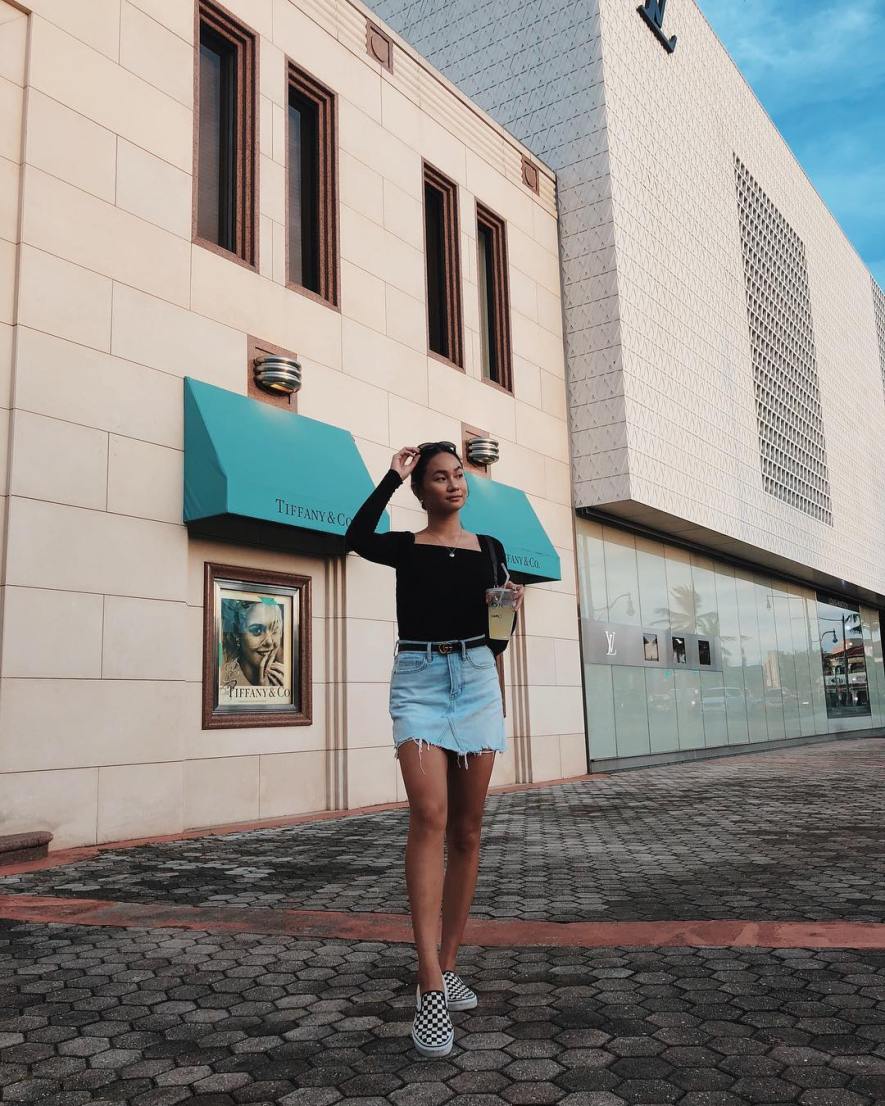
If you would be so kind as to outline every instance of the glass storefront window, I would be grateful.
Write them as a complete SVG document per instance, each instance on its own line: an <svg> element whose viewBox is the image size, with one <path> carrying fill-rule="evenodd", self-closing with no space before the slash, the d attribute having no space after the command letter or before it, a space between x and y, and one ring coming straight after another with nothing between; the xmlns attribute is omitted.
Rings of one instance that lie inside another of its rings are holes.
<svg viewBox="0 0 885 1106"><path fill-rule="evenodd" d="M818 625L827 715L831 718L839 718L871 714L868 680L860 615L858 610L818 595Z"/></svg>

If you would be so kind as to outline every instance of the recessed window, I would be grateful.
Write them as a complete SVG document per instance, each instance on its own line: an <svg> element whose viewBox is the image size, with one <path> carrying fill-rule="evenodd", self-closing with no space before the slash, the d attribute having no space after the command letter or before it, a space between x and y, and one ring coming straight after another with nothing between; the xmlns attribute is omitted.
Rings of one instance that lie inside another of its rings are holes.
<svg viewBox="0 0 885 1106"><path fill-rule="evenodd" d="M197 132L195 177L196 195L194 235L196 239L229 252L250 264L255 264L254 202L256 89L255 84L255 35L211 3L200 0L197 66Z"/></svg>
<svg viewBox="0 0 885 1106"><path fill-rule="evenodd" d="M337 250L335 106L333 93L307 74L290 63L288 95L288 233L287 253L288 282L308 291L333 304L337 304Z"/></svg>
<svg viewBox="0 0 885 1106"><path fill-rule="evenodd" d="M658 635L653 633L643 634L643 642L644 660L650 662L655 662L659 661L659 652Z"/></svg>
<svg viewBox="0 0 885 1106"><path fill-rule="evenodd" d="M477 204L478 282L479 287L481 360L483 377L491 380L510 390L511 384L509 289L507 274L506 232L504 222L487 209Z"/></svg>
<svg viewBox="0 0 885 1106"><path fill-rule="evenodd" d="M687 661L686 647L685 638L680 636L672 636L672 647L674 664L686 665Z"/></svg>
<svg viewBox="0 0 885 1106"><path fill-rule="evenodd" d="M709 641L701 639L698 641L699 661L700 666L709 666L712 664L711 651L711 645Z"/></svg>
<svg viewBox="0 0 885 1106"><path fill-rule="evenodd" d="M463 365L460 284L460 258L458 244L457 190L455 184L425 163L424 179L425 252L428 306L428 342L431 351L459 365Z"/></svg>

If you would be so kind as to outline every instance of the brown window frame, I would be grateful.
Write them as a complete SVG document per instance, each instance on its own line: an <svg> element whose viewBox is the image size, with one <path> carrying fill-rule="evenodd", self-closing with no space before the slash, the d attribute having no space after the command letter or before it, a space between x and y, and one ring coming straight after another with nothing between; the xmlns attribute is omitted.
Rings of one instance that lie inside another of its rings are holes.
<svg viewBox="0 0 885 1106"><path fill-rule="evenodd" d="M460 249L460 228L457 185L427 162L423 160L422 212L423 216L425 263L425 301L427 308L427 341L429 355L464 371ZM443 227L442 242L442 254L445 313L444 329L446 338L447 354L434 349L431 345L431 314L429 256L427 237L427 213L426 196L428 186L441 194Z"/></svg>
<svg viewBox="0 0 885 1106"><path fill-rule="evenodd" d="M258 180L257 136L258 100L258 69L257 34L213 0L197 0L195 6L193 164L192 241L220 255L253 269L258 267L258 238L256 229ZM234 154L235 178L233 251L199 234L199 174L200 152L199 125L200 109L201 29L204 24L214 33L230 44L236 52L237 89L233 135L236 146Z"/></svg>
<svg viewBox="0 0 885 1106"><path fill-rule="evenodd" d="M512 359L507 237L505 221L478 200L476 206L477 234L477 276L478 294L482 294L479 278L482 243L481 228L491 235L492 266L486 266L494 312L494 321L490 320L489 350L494 349L497 377L485 375L485 365L480 366L483 381L512 394Z"/></svg>
<svg viewBox="0 0 885 1106"><path fill-rule="evenodd" d="M285 170L286 184L285 277L287 287L335 309L339 309L339 286L338 178L337 159L338 103L335 93L287 57ZM317 111L317 152L318 158L317 216L318 292L292 279L290 275L290 177L289 94L292 89L303 98L313 103Z"/></svg>

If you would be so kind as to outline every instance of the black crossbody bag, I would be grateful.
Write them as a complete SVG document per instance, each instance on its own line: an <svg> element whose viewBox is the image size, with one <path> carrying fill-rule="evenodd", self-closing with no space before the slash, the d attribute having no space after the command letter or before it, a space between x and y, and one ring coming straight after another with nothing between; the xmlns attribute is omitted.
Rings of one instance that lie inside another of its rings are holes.
<svg viewBox="0 0 885 1106"><path fill-rule="evenodd" d="M478 536L485 544L488 551L492 567L492 578L495 586L503 586L499 584L500 575L499 571L501 563L496 552L495 545L490 536L484 534ZM496 657L503 653L509 643L509 638L503 641L491 639L486 631L486 643ZM516 617L514 623L512 634L516 628Z"/></svg>

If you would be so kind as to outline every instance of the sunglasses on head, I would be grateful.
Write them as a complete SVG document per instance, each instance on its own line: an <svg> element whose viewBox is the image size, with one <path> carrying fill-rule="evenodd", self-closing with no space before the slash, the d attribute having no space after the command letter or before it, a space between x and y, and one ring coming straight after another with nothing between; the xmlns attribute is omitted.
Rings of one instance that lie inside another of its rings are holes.
<svg viewBox="0 0 885 1106"><path fill-rule="evenodd" d="M456 447L454 443L449 441L439 441L435 442L425 442L418 445L417 449L421 452L431 447L438 447L450 452L456 453Z"/></svg>

